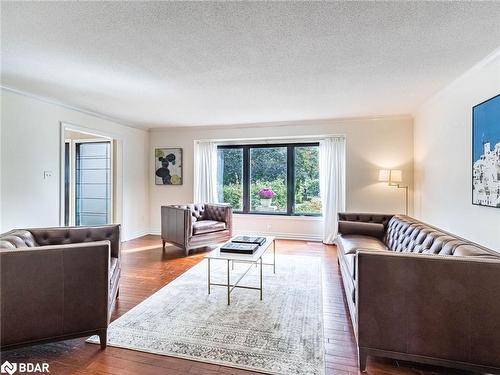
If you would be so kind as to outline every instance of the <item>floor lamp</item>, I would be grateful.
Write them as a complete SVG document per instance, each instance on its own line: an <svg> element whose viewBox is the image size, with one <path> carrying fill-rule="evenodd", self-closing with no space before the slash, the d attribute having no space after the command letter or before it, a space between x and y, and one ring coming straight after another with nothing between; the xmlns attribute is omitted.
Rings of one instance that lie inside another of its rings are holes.
<svg viewBox="0 0 500 375"><path fill-rule="evenodd" d="M395 170L379 170L379 181L383 182L387 182L389 186L394 186L400 189L405 189L405 215L408 215L409 197L408 186L403 186L400 184L402 181L402 170L393 169Z"/></svg>

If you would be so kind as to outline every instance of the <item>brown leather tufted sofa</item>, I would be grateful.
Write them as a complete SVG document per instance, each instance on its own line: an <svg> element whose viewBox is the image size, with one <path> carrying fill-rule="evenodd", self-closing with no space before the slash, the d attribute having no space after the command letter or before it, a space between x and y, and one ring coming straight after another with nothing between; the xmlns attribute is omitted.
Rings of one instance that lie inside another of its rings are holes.
<svg viewBox="0 0 500 375"><path fill-rule="evenodd" d="M106 332L114 302L119 293L120 263L120 225L106 225L93 227L69 227L18 229L0 235L1 299L1 317L0 344L2 350L45 342L55 341L84 336L99 335L102 349L106 348Z"/></svg>
<svg viewBox="0 0 500 375"><path fill-rule="evenodd" d="M184 249L187 257L191 249L198 248L228 241L232 236L232 209L229 205L207 204L189 204L185 205L170 205L161 207L161 233L164 250L166 241Z"/></svg>
<svg viewBox="0 0 500 375"><path fill-rule="evenodd" d="M338 250L338 258L346 296L358 345L360 369L365 371L367 355L379 356L471 370L500 373L500 254L407 216L397 215L343 213L339 215L338 235L335 242Z"/></svg>

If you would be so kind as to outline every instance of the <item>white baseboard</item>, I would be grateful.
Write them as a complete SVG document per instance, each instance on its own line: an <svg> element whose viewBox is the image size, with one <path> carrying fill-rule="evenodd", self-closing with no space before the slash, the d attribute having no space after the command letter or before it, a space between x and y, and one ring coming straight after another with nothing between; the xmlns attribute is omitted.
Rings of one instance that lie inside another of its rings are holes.
<svg viewBox="0 0 500 375"><path fill-rule="evenodd" d="M273 236L278 239L301 240L305 241L322 242L322 236L313 234L301 233L289 233L281 232L259 231L247 231L235 230L234 233L236 235L243 235L241 234L260 236L264 235L267 236ZM156 235L160 235L161 232L157 230L150 230L149 234Z"/></svg>
<svg viewBox="0 0 500 375"><path fill-rule="evenodd" d="M142 230L144 231L140 231L134 232L125 238L124 237L123 241L127 241L135 239L143 236L151 234L149 230Z"/></svg>

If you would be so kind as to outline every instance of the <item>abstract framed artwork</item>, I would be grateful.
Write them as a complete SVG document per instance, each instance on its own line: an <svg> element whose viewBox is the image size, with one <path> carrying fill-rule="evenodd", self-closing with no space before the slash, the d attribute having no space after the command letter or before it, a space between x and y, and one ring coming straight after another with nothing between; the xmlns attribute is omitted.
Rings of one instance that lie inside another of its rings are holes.
<svg viewBox="0 0 500 375"><path fill-rule="evenodd" d="M472 112L472 202L475 205L500 208L500 94L473 107Z"/></svg>
<svg viewBox="0 0 500 375"><path fill-rule="evenodd" d="M155 148L155 185L182 185L183 181L182 159L183 157L182 152L182 148Z"/></svg>

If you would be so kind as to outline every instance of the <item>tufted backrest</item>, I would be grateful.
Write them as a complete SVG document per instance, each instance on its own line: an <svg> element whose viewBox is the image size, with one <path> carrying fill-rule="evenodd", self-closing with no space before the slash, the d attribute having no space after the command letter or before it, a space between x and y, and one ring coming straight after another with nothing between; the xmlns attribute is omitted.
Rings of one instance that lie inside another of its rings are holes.
<svg viewBox="0 0 500 375"><path fill-rule="evenodd" d="M31 232L27 230L20 230L16 229L1 235L0 240L0 248L5 249L11 249L29 247L34 247L38 246Z"/></svg>
<svg viewBox="0 0 500 375"><path fill-rule="evenodd" d="M499 255L490 250L453 235L440 230L410 217L401 215L396 215L389 221L385 237L385 243L388 249L393 251L443 255L468 256L477 256L498 258Z"/></svg>
<svg viewBox="0 0 500 375"><path fill-rule="evenodd" d="M231 210L230 206L216 205L206 205L205 208L205 214L207 219L212 220L223 222L225 222L228 218L228 213L227 215L228 210Z"/></svg>
<svg viewBox="0 0 500 375"><path fill-rule="evenodd" d="M102 225L104 226L72 227L35 228L29 229L28 230L34 238L38 246L64 245L68 244L99 241L108 240L110 241L111 247L110 245L111 256L118 258L120 254L120 248L121 244L120 239L120 225Z"/></svg>
<svg viewBox="0 0 500 375"><path fill-rule="evenodd" d="M204 220L205 218L205 205L203 204L187 204L183 205L174 205L170 206L173 207L183 209L190 209L192 217L192 222L195 222L199 220Z"/></svg>

